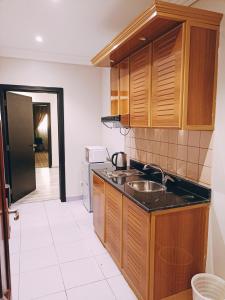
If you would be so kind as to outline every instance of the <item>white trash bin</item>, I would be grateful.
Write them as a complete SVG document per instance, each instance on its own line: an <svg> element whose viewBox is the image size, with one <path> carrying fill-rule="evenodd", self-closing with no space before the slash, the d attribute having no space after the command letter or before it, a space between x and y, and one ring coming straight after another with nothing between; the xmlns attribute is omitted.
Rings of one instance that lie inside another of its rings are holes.
<svg viewBox="0 0 225 300"><path fill-rule="evenodd" d="M193 294L193 300L225 300L225 281L219 277L215 275L204 273L199 273L201 274L197 274L192 278L191 283Z"/></svg>

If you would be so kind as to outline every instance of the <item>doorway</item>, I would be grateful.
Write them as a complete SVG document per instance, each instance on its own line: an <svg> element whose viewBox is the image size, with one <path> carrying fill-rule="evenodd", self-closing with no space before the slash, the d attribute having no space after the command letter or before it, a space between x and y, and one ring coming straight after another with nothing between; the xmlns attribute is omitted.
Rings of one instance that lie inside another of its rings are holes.
<svg viewBox="0 0 225 300"><path fill-rule="evenodd" d="M34 133L34 137L35 159L35 167L38 168L51 168L52 166L52 152L51 129L51 104L47 102L33 102L33 115Z"/></svg>
<svg viewBox="0 0 225 300"><path fill-rule="evenodd" d="M0 100L2 123L3 127L4 149L5 159L6 173L5 171L6 182L12 187L12 176L11 172L12 158L11 151L9 143L10 134L9 130L7 106L8 105L7 98L7 93L11 92L20 94L29 93L34 93L38 95L45 93L49 95L55 95L56 102L57 118L57 128L58 144L57 148L58 154L58 169L57 169L59 180L59 196L61 201L66 202L65 176L65 153L64 130L64 115L63 90L62 88L40 87L23 86L13 85L0 85ZM41 106L47 108L47 112L46 117L42 115L43 118L38 126L39 128L39 133L46 131L46 122L47 124L47 140L44 141L44 137L38 136L43 140L33 140L32 144L33 152L36 153L37 143L39 143L38 147L39 147L40 152L47 152L47 160L48 168L52 166L53 157L52 140L52 133L50 129L50 124L49 120L51 120L50 114L51 106L49 102L46 106ZM42 101L38 101L33 105L38 107L38 102L42 103ZM33 137L35 129L33 128L34 122L32 123L33 131ZM13 203L18 199L12 199ZM40 170L41 168L37 168ZM33 114L32 117L33 120ZM46 139L46 133L45 136Z"/></svg>

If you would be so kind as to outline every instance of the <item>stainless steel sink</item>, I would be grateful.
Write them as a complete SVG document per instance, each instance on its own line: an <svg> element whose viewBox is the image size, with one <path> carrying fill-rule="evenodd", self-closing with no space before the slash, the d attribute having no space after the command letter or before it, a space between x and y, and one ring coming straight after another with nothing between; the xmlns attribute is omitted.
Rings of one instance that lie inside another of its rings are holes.
<svg viewBox="0 0 225 300"><path fill-rule="evenodd" d="M147 193L156 192L165 191L166 189L167 188L163 185L162 184L147 180L143 180L139 181L132 181L127 183L129 187L130 187L135 190L139 192L143 192Z"/></svg>

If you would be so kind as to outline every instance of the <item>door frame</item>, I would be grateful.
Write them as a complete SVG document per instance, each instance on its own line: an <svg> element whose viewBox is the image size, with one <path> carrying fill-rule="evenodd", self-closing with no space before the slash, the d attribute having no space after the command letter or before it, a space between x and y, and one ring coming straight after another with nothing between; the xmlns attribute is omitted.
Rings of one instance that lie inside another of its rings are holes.
<svg viewBox="0 0 225 300"><path fill-rule="evenodd" d="M12 92L27 92L42 93L57 94L57 106L58 128L58 138L59 160L59 178L60 194L60 198L61 202L66 202L66 193L65 170L65 147L64 124L64 92L63 88L51 87L29 86L24 85L20 85L0 84L0 105L2 122L3 136L4 151L5 163L5 171L6 181L9 182L9 159L7 149L7 137L8 137L6 116L5 105L5 101L6 93L11 91Z"/></svg>
<svg viewBox="0 0 225 300"><path fill-rule="evenodd" d="M33 107L36 106L43 105L47 106L48 123L48 167L51 168L52 166L52 143L51 126L51 104L48 102L32 102Z"/></svg>

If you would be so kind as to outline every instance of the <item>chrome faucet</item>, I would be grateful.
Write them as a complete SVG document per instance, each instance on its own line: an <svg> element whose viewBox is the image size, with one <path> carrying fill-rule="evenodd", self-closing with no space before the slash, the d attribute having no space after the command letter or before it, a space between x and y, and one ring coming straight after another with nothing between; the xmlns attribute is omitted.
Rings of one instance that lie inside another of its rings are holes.
<svg viewBox="0 0 225 300"><path fill-rule="evenodd" d="M160 172L162 176L162 183L165 187L168 180L169 180L173 182L175 182L175 180L170 176L166 174L165 173L164 171L159 165L151 163L152 164L145 164L143 168L143 170L147 170L151 168L152 167L160 171ZM152 173L155 174L156 174L156 172Z"/></svg>

